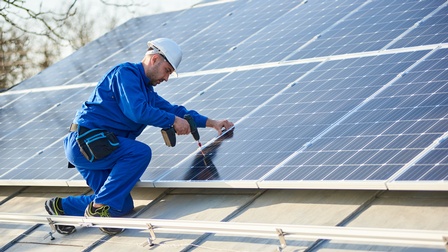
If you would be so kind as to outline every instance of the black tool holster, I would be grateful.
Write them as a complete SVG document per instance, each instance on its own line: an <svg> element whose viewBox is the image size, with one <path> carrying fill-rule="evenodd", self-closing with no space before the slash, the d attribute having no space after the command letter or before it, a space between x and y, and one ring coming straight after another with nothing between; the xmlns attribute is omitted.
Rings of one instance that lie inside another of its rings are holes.
<svg viewBox="0 0 448 252"><path fill-rule="evenodd" d="M93 162L101 159L111 154L115 150L119 147L119 141L115 134L101 129L88 129L82 126L79 126L78 131L78 136L76 140L80 148L81 152L88 161Z"/></svg>

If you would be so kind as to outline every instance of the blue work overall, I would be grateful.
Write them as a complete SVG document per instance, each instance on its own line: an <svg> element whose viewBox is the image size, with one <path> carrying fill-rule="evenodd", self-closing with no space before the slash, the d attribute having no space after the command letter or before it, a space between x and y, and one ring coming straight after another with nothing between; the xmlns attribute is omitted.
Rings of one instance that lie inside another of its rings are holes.
<svg viewBox="0 0 448 252"><path fill-rule="evenodd" d="M149 165L152 155L150 147L146 144L136 140L147 125L163 128L167 128L173 125L175 116L183 117L187 113L192 115L197 127L205 127L207 118L192 110L187 110L184 106L173 105L154 92L153 86L149 85L150 81L146 75L142 63L123 63L111 69L98 84L89 98L77 112L73 123L89 129L101 129L114 133L119 139L120 147L104 158L91 162L82 155L76 141L79 132L70 132L64 140L65 153L69 162L74 165L83 177L90 188L94 191L93 195L70 196L61 200L65 215L83 216L88 203L93 202L111 206L109 212L112 217L122 216L133 210L133 202L130 192Z"/></svg>

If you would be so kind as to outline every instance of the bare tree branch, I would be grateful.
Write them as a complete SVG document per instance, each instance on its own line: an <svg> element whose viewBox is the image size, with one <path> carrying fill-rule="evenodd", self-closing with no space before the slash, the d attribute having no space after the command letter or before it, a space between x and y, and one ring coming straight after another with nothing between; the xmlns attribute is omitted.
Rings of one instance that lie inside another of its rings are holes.
<svg viewBox="0 0 448 252"><path fill-rule="evenodd" d="M99 1L105 5L109 6L113 6L122 8L126 8L130 13L135 13L134 9L133 11L132 8L135 7L144 7L148 6L148 4L144 4L136 3L133 0L128 3L129 4L125 4L113 3L105 0L101 0Z"/></svg>
<svg viewBox="0 0 448 252"><path fill-rule="evenodd" d="M118 0L98 0L103 5L100 10L102 18L99 23L98 13L93 13L92 2L75 0L61 1L62 10L57 11L44 0L0 0L0 92L13 86L50 66L61 58L65 53L76 50L90 42L103 32L112 30L123 18L116 10L125 9L128 13L134 15L146 5L134 0L126 0L127 4L123 4Z"/></svg>
<svg viewBox="0 0 448 252"><path fill-rule="evenodd" d="M41 5L38 11L34 11L29 8L24 6L25 1L21 0L2 0L2 6L0 9L0 17L7 23L25 33L47 37L55 41L66 39L57 30L64 25L65 21L70 17L76 14L75 3L76 5L77 0L72 0L72 2L68 9L63 13L58 13L51 11L43 11ZM35 30L31 29L26 26L26 22L21 22L25 20L32 20L38 22L33 24L33 27L40 26L42 29ZM17 19L17 22L13 19Z"/></svg>
<svg viewBox="0 0 448 252"><path fill-rule="evenodd" d="M105 0L100 0L102 4L103 3L105 5L113 6L118 7L143 7L148 5L146 4L135 3L134 1L130 1L130 3L126 4L124 4L112 3Z"/></svg>

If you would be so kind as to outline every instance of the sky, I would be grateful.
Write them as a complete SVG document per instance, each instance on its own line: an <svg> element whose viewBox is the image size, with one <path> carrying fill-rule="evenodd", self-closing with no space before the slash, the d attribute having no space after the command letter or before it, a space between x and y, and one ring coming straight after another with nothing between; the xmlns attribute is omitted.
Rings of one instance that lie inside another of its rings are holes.
<svg viewBox="0 0 448 252"><path fill-rule="evenodd" d="M148 0L144 1L132 0L101 0L104 2L114 4L135 4L129 8L118 8L114 6L104 4L99 0L77 0L76 7L80 9L88 9L88 14L98 18L98 24L95 24L96 31L95 29L94 40L109 31L104 28L108 24L101 23L103 19L100 18L104 13L113 14L118 18L118 22L117 26L133 18L137 17L159 13L176 11L192 7L194 5L205 1L199 0ZM61 13L65 12L69 7L73 0L25 0L25 6L37 11L40 8L45 11L53 11ZM72 53L71 49L67 47L67 48L63 50L63 57L65 57Z"/></svg>
<svg viewBox="0 0 448 252"><path fill-rule="evenodd" d="M130 9L136 12L136 14L147 15L164 12L174 11L183 9L188 8L202 1L200 0L149 0L145 1L129 0L102 0L105 2L113 4L129 4L142 5ZM26 0L25 3L26 6L37 10L41 5L43 9L59 10L62 7L66 7L70 5L74 0ZM77 4L86 5L95 10L100 10L104 8L108 8L111 9L116 7L111 6L107 6L101 3L101 0L77 0ZM121 18L125 19L129 17L129 15L125 15Z"/></svg>

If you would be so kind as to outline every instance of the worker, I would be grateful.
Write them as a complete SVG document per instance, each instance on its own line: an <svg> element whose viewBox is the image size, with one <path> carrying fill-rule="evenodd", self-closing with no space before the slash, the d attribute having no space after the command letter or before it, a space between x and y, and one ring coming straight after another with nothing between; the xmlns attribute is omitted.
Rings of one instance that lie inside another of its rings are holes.
<svg viewBox="0 0 448 252"><path fill-rule="evenodd" d="M163 82L168 80L170 75L177 71L182 58L181 48L173 40L166 38L159 38L148 42L148 48L141 62L137 63L122 63L111 69L99 82L90 97L77 112L69 133L64 140L64 147L67 159L77 169L93 192L92 195L71 196L64 198L56 197L45 201L45 209L51 215L64 215L94 217L118 217L130 213L134 207L133 200L130 193L150 163L152 153L150 147L146 144L136 140L147 125L163 128L173 127L178 135L185 135L190 133L190 125L183 117L187 113L192 116L197 126L214 128L219 133L232 127L233 123L227 120L215 120L202 115L193 110L188 110L183 106L175 105L170 103L155 92L154 87ZM65 225L56 225L56 231L61 234L70 234L76 231L75 226ZM116 235L124 230L120 228L104 228L100 230L110 235Z"/></svg>

